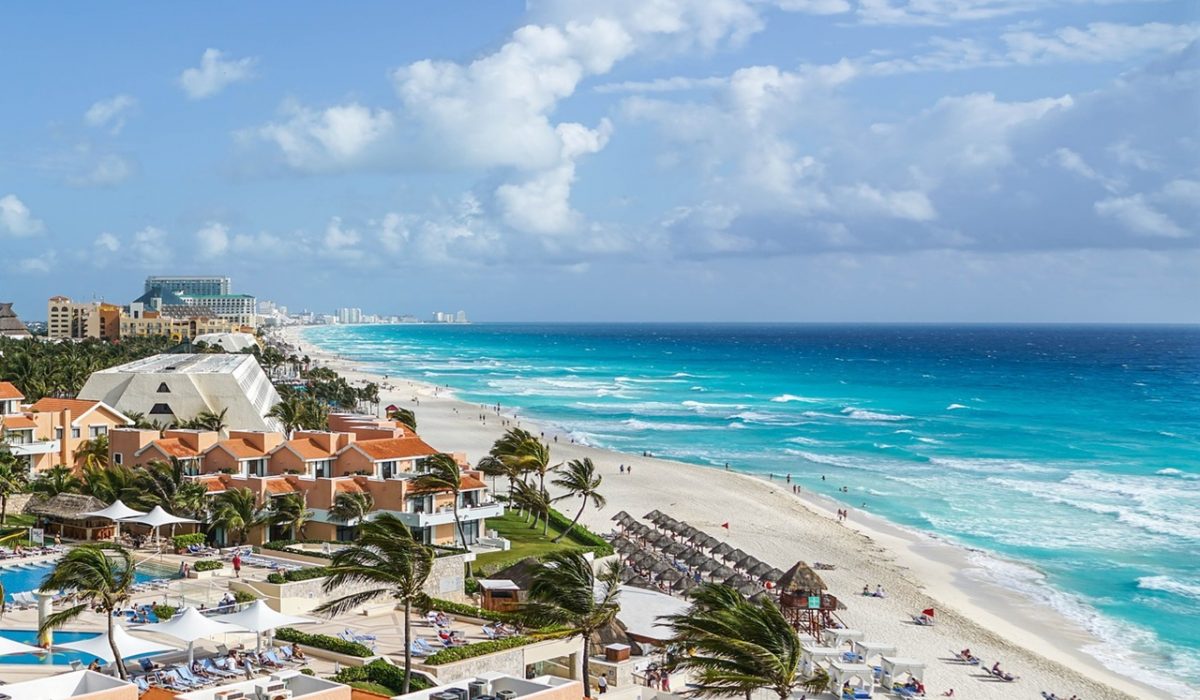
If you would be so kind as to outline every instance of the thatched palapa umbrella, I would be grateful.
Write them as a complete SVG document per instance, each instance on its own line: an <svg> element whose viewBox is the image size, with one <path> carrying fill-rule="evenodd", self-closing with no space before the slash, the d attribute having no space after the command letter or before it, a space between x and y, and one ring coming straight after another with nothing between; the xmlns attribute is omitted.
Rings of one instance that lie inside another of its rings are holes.
<svg viewBox="0 0 1200 700"><path fill-rule="evenodd" d="M725 568L721 562L710 558L698 565L699 570L704 573L710 573L721 568Z"/></svg>
<svg viewBox="0 0 1200 700"><path fill-rule="evenodd" d="M749 574L756 577L764 577L769 572L773 570L773 567L766 563L761 561L746 570Z"/></svg>
<svg viewBox="0 0 1200 700"><path fill-rule="evenodd" d="M721 557L735 550L731 546L724 542L721 542L711 549L711 554L715 556Z"/></svg>
<svg viewBox="0 0 1200 700"><path fill-rule="evenodd" d="M690 567L696 567L709 560L708 556L702 552L696 551L692 551L681 560Z"/></svg>
<svg viewBox="0 0 1200 700"><path fill-rule="evenodd" d="M628 512L624 510L621 510L610 519L618 522L625 520L632 520L632 518Z"/></svg>

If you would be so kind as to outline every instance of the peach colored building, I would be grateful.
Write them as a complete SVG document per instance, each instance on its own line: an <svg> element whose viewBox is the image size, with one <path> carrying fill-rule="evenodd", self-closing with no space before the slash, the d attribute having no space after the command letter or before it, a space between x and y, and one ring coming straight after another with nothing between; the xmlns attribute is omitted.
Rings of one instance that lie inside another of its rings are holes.
<svg viewBox="0 0 1200 700"><path fill-rule="evenodd" d="M250 488L259 504L267 507L271 499L298 493L314 516L305 529L305 538L323 540L351 540L355 535L355 523L340 523L329 515L340 493L370 494L376 512L390 512L406 523L423 543L449 546L460 540L454 520L452 492L416 489L412 479L420 475L420 461L439 452L410 430L388 420L338 415L330 418L331 431L298 431L288 439L283 433L232 430L224 441L211 432L170 430L161 433L131 429L116 429L110 437L113 463L137 465L168 455L187 460L185 471L207 487L211 496L236 488ZM503 507L491 499L479 472L464 469L458 506L466 544L473 544L483 535L483 519L502 515ZM249 533L249 542L258 544L291 534L271 527L257 527ZM224 541L223 533L217 533L216 540Z"/></svg>
<svg viewBox="0 0 1200 700"><path fill-rule="evenodd" d="M0 381L0 431L13 454L26 460L31 476L57 465L77 466L77 452L88 440L107 435L116 428L130 424L131 420L104 402L73 399L44 398L30 405L22 405L24 397L14 385Z"/></svg>

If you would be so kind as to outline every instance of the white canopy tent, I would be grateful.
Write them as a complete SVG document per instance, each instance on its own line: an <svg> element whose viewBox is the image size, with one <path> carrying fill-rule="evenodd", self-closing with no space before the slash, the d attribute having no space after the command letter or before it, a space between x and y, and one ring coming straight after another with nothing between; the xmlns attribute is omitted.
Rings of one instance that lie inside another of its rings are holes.
<svg viewBox="0 0 1200 700"><path fill-rule="evenodd" d="M897 651L894 645L886 643L855 641L852 646L854 653L858 655L858 661L868 663L877 656L894 655Z"/></svg>
<svg viewBox="0 0 1200 700"><path fill-rule="evenodd" d="M829 647L840 647L846 644L866 638L863 631L851 629L834 629L830 628L822 631L822 637Z"/></svg>
<svg viewBox="0 0 1200 700"><path fill-rule="evenodd" d="M47 651L42 648L17 642L4 637L0 637L0 656L29 653L34 654L41 654Z"/></svg>
<svg viewBox="0 0 1200 700"><path fill-rule="evenodd" d="M846 683L850 683L854 697L869 697L875 685L874 668L865 664L848 663L837 661L830 663L829 674L830 681L829 689L839 697L843 697L842 688Z"/></svg>
<svg viewBox="0 0 1200 700"><path fill-rule="evenodd" d="M926 665L917 659L888 656L883 656L882 661L882 672L881 683L885 688L890 690L897 676L905 674L919 681L923 680L923 673Z"/></svg>
<svg viewBox="0 0 1200 700"><path fill-rule="evenodd" d="M806 675L811 675L814 671L816 666L823 661L841 659L844 653L842 649L831 647L823 647L803 645L801 649L801 667Z"/></svg>
<svg viewBox="0 0 1200 700"><path fill-rule="evenodd" d="M196 641L232 632L248 631L243 627L207 617L192 607L188 607L168 621L151 624L141 625L131 629L136 632L150 632L163 634L188 643L188 660L189 666L194 659L194 646Z"/></svg>
<svg viewBox="0 0 1200 700"><path fill-rule="evenodd" d="M114 640L122 658L126 659L142 655L177 650L174 647L135 637L129 634L123 627L114 626ZM114 661L114 655L106 633L101 633L95 636L78 641L53 645L57 648L79 651L95 656L110 662Z"/></svg>
<svg viewBox="0 0 1200 700"><path fill-rule="evenodd" d="M94 517L107 519L114 522L114 541L119 540L120 532L120 524L121 520L138 516L146 515L146 513L127 507L119 498L104 509L82 514L87 517Z"/></svg>
<svg viewBox="0 0 1200 700"><path fill-rule="evenodd" d="M305 624L318 622L313 619L283 614L272 609L262 600L257 600L239 612L213 617L218 621L236 626L246 631L256 633L257 639L256 650L261 650L262 633L271 631L279 627L297 624Z"/></svg>
<svg viewBox="0 0 1200 700"><path fill-rule="evenodd" d="M153 528L156 543L158 539L158 530L160 526L187 523L194 523L199 522L196 520L173 515L156 505L149 513L141 513L137 515L120 519L123 522L137 523L147 525Z"/></svg>

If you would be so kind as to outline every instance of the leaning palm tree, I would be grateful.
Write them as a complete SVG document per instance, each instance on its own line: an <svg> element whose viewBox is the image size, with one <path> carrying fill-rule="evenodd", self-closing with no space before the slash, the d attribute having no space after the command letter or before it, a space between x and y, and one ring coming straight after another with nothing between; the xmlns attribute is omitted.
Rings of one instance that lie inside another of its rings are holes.
<svg viewBox="0 0 1200 700"><path fill-rule="evenodd" d="M154 501L144 488L144 478L140 470L136 471L128 466L114 464L106 467L100 466L83 466L83 491L106 503L111 503L118 499L135 508Z"/></svg>
<svg viewBox="0 0 1200 700"><path fill-rule="evenodd" d="M305 417L305 403L303 398L297 395L286 396L280 403L274 405L267 413L267 417L274 418L282 424L285 432L289 438L294 432L302 427Z"/></svg>
<svg viewBox="0 0 1200 700"><path fill-rule="evenodd" d="M314 612L335 616L377 598L388 596L401 602L404 609L404 672L402 694L409 693L412 664L411 647L411 609L425 601L424 585L432 570L434 557L431 549L414 540L410 531L394 514L384 512L361 526L361 533L355 544L334 554L323 588L327 593L352 585L371 585L369 589L330 601L316 608Z"/></svg>
<svg viewBox="0 0 1200 700"><path fill-rule="evenodd" d="M782 700L790 698L794 688L806 682L798 670L801 659L801 641L775 602L766 596L760 602L752 602L730 587L718 584L704 584L690 592L694 603L685 613L660 618L672 628L673 634L670 644L689 649L689 654L676 655L668 664L668 670L683 670L691 673L692 694L701 697L751 696L754 691L764 689L774 692Z"/></svg>
<svg viewBox="0 0 1200 700"><path fill-rule="evenodd" d="M76 460L84 469L102 469L109 466L109 438L105 435L99 435L84 442L76 453Z"/></svg>
<svg viewBox="0 0 1200 700"><path fill-rule="evenodd" d="M293 540L302 539L306 525L314 515L313 511L307 509L303 496L298 493L291 493L272 498L269 509L269 517L271 524L288 529Z"/></svg>
<svg viewBox="0 0 1200 700"><path fill-rule="evenodd" d="M412 483L415 488L419 490L443 492L449 491L452 495L452 511L461 546L466 547L467 539L458 512L461 491L462 475L461 468L451 455L439 453L421 461L420 468L425 471L414 479Z"/></svg>
<svg viewBox="0 0 1200 700"><path fill-rule="evenodd" d="M606 499L598 490L602 482L602 476L596 473L595 466L590 458L571 460L566 467L552 483L556 486L565 489L566 493L557 500L574 497L583 499L579 509L568 527L552 541L557 543L566 536L578 522L584 510L590 501L598 511L606 506Z"/></svg>
<svg viewBox="0 0 1200 700"><path fill-rule="evenodd" d="M121 679L129 677L114 637L114 611L118 609L129 599L135 579L135 571L133 559L128 550L116 545L82 545L72 549L58 561L40 585L43 590L61 590L69 594L74 594L78 604L51 614L42 623L38 633L44 634L75 619L89 609L96 609L106 619L108 639L114 656L114 662Z"/></svg>
<svg viewBox="0 0 1200 700"><path fill-rule="evenodd" d="M28 484L28 465L22 460L11 453L6 443L0 442L0 525L4 525L6 521L8 500L10 496L24 491Z"/></svg>
<svg viewBox="0 0 1200 700"><path fill-rule="evenodd" d="M329 511L329 515L332 520L350 525L361 525L374 509L374 500L370 493L365 491L356 493L342 492L337 494Z"/></svg>
<svg viewBox="0 0 1200 700"><path fill-rule="evenodd" d="M528 601L522 607L527 617L545 624L560 625L582 638L582 671L585 697L591 698L589 666L591 639L594 633L611 623L619 611L620 576L621 572L619 562L611 562L603 567L598 576L593 569L591 561L578 551L561 551L549 555L533 569Z"/></svg>
<svg viewBox="0 0 1200 700"><path fill-rule="evenodd" d="M521 481L517 481L512 503L522 510L532 514L533 518L529 526L530 529L536 528L540 517L543 521L543 535L548 534L548 522L551 500L547 492L538 490L537 486Z"/></svg>
<svg viewBox="0 0 1200 700"><path fill-rule="evenodd" d="M248 532L252 528L265 523L268 517L263 508L258 505L253 491L248 488L242 487L227 490L217 495L213 500L210 527L222 529L231 534L238 533L238 544L245 544Z"/></svg>
<svg viewBox="0 0 1200 700"><path fill-rule="evenodd" d="M415 432L417 429L417 421L415 413L412 410L404 408L398 408L388 413L388 418L398 422Z"/></svg>

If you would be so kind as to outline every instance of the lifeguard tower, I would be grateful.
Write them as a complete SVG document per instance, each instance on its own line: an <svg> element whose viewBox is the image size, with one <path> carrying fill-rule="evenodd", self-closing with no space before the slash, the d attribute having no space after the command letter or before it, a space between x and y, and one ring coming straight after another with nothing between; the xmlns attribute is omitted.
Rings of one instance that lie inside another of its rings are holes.
<svg viewBox="0 0 1200 700"><path fill-rule="evenodd" d="M818 574L803 561L799 561L785 573L778 582L781 608L787 619L798 632L805 633L819 639L822 629L844 626L836 614L840 604L836 597L825 592L826 586Z"/></svg>

